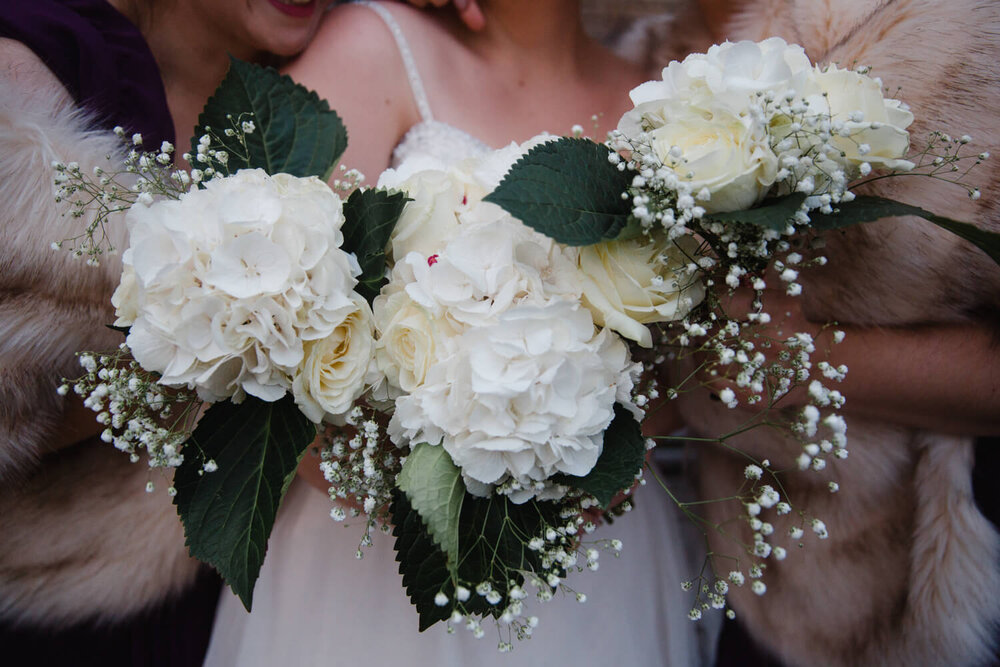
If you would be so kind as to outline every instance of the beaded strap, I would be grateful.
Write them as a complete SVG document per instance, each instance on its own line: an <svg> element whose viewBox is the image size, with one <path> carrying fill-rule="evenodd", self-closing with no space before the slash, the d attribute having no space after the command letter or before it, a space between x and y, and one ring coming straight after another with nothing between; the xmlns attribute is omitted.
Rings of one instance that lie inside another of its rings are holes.
<svg viewBox="0 0 1000 667"><path fill-rule="evenodd" d="M425 90L409 45L399 25L389 10L380 4L366 0L356 0L356 4L366 6L376 13L384 22L395 39L410 85L413 97L423 122L433 121L433 117Z"/></svg>

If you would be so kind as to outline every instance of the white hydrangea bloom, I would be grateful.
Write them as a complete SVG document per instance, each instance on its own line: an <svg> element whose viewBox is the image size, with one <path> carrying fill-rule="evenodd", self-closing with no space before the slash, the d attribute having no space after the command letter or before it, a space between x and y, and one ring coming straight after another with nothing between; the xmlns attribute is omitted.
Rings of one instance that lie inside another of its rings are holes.
<svg viewBox="0 0 1000 667"><path fill-rule="evenodd" d="M634 369L623 342L606 329L597 334L588 310L564 300L541 305L523 304L504 312L494 323L470 328L457 340L455 353L430 368L425 382L412 393L399 399L388 431L396 443L427 442L444 446L470 483L470 491L513 478L528 490L515 501L533 497L533 482L542 482L558 472L581 476L591 471L602 451L604 431L614 417L614 403L632 388Z"/></svg>
<svg viewBox="0 0 1000 667"><path fill-rule="evenodd" d="M413 219L394 235L391 279L372 305L377 333L376 362L387 382L376 394L395 399L395 410L388 432L397 445L421 442L443 445L461 469L470 492L486 495L498 483L513 482L511 498L520 503L532 497L555 497L561 490L547 481L555 473L586 475L597 461L617 402L638 413L631 399L636 369L622 340L609 330L600 331L582 301L585 277L580 270L580 249L563 246L523 224L498 206L480 201L524 152L552 137L543 135L446 169L434 164L382 175L380 185L403 185L412 199L402 217ZM675 290L659 276L651 314L639 314L642 304L627 303L635 319L671 317L688 303L680 303ZM684 297L695 301L702 295L692 291Z"/></svg>
<svg viewBox="0 0 1000 667"><path fill-rule="evenodd" d="M310 341L325 340L357 310L354 289L360 269L354 257L341 250L343 217L341 200L319 179L266 174L263 170L243 170L229 177L208 181L205 188L188 192L179 198L131 208L127 216L131 245L123 254L124 273L113 298L119 325L131 327L127 342L137 360L145 369L161 373L163 385L193 387L205 401L241 400L245 393L270 401L279 399L291 388ZM370 359L351 354L352 362L367 368Z"/></svg>

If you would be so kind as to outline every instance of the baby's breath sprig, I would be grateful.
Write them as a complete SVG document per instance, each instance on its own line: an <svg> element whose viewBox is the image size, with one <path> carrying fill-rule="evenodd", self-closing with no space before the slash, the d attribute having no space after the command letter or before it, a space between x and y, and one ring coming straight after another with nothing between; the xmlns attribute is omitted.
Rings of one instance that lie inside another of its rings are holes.
<svg viewBox="0 0 1000 667"><path fill-rule="evenodd" d="M90 218L85 228L76 236L51 243L54 250L67 250L75 257L85 257L88 265L99 265L101 256L117 252L107 228L111 220L137 203L150 205L156 197L177 199L192 184L188 172L173 167L174 145L164 141L156 151L142 151L143 137L137 133L128 138L121 126L113 129L124 144L121 161L115 156L107 155L108 168L95 167L92 173L85 173L76 162L53 162L52 167L54 171L55 201L69 204L71 217L78 219Z"/></svg>
<svg viewBox="0 0 1000 667"><path fill-rule="evenodd" d="M396 477L405 461L404 452L391 443L385 433L376 410L357 404L346 417L345 428L331 428L326 435L327 443L320 451L320 468L329 486L328 493L335 504L330 513L333 520L342 521L349 517L365 516L366 523L360 547L371 546L371 530L390 524L389 510ZM357 555L361 558L364 551L359 547Z"/></svg>
<svg viewBox="0 0 1000 667"><path fill-rule="evenodd" d="M105 427L100 437L121 451L128 453L133 464L141 459L141 450L145 450L150 468L174 468L180 466L188 452L184 446L193 431L196 419L203 405L194 392L164 387L158 383L158 375L144 370L132 357L128 346L123 343L116 351L102 354L88 352L78 353L78 360L86 375L66 382L58 388L59 395L67 395L71 390L83 399L84 406L95 412L97 421ZM204 472L213 472L216 466L213 461L206 460L202 463ZM152 490L152 481L146 488Z"/></svg>
<svg viewBox="0 0 1000 667"><path fill-rule="evenodd" d="M981 191L979 187L968 180L970 173L990 158L990 153L986 151L971 152L970 147L974 138L967 134L955 137L937 129L930 133L922 147L909 157L915 167L906 171L892 171L872 176L861 181L857 185L868 184L882 179L904 176L914 176L925 177L959 186L965 189L970 199L977 200L981 198Z"/></svg>
<svg viewBox="0 0 1000 667"><path fill-rule="evenodd" d="M581 604L587 602L587 595L567 585L567 576L573 572L595 571L599 569L601 552L609 553L618 558L624 545L618 539L602 539L592 540L587 537L596 530L596 524L588 512L598 504L595 499L578 492L562 500L557 521L543 520L536 534L521 533L511 522L504 522L527 552L533 554L539 567L532 570L509 569L501 558L493 561L496 568L485 581L475 582L459 580L450 595L442 591L435 596L435 604L452 610L446 625L450 634L459 626L471 631L476 638L483 638L482 618L492 616L501 638L497 649L506 653L513 649L513 641L530 638L540 619L528 613L526 602L529 597L542 604L552 601L557 595L570 596ZM618 515L631 510L631 501L624 501L611 514Z"/></svg>
<svg viewBox="0 0 1000 667"><path fill-rule="evenodd" d="M190 178L193 183L199 183L220 176L227 176L233 171L229 161L233 158L235 164L248 164L250 153L247 142L247 136L254 134L257 130L253 112L244 112L236 115L225 114L229 127L223 128L220 136L218 128L207 126L203 128L194 154L184 153L182 157L191 165Z"/></svg>

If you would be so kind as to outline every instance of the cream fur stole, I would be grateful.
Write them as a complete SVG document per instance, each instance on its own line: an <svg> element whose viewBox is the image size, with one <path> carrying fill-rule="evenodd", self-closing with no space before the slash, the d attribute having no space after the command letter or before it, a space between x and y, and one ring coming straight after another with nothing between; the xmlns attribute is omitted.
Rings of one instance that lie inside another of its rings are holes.
<svg viewBox="0 0 1000 667"><path fill-rule="evenodd" d="M976 508L971 498L972 439L933 433L848 417L849 458L820 473L790 474L784 481L791 497L825 521L832 537L822 542L807 536L804 551L791 550L786 561L769 563L766 595L760 598L741 588L731 594L732 604L751 634L791 665L978 665L991 661L1000 622L1000 535ZM911 129L916 144L932 129L972 134L977 149L995 152L1000 143L1000 4L986 0L748 0L728 31L729 39L760 39L775 35L803 45L814 61L872 65L890 92L910 104L918 120ZM910 325L981 318L996 322L1000 311L1000 272L983 253L930 225L911 219L904 222L891 220L828 236L829 267L805 275L804 307L813 319L867 325ZM971 203L960 190L922 179L897 179L878 192L1000 232L1000 170L988 162L977 174L983 201ZM701 464L703 497L727 495L746 462L725 452L705 448ZM694 396L683 407L686 419L702 434L725 432L746 417ZM742 438L740 446L780 468L790 467L799 447L761 429ZM657 39L661 65L675 55L668 34ZM713 520L739 515L738 506L715 506ZM842 492L831 496L824 487L832 478L840 481ZM734 543L717 541L712 546L721 553L733 553ZM786 534L789 522L774 521L776 535Z"/></svg>
<svg viewBox="0 0 1000 667"><path fill-rule="evenodd" d="M47 71L19 78L14 71L0 72L0 617L19 622L59 624L87 619L114 620L140 610L176 592L192 581L198 565L187 556L181 526L161 481L157 493L144 493L149 469L103 443L91 441L55 452L48 442L59 427L65 400L55 393L61 378L80 375L73 352L114 348L121 338L104 327L114 319L109 300L119 275L120 261L112 255L97 269L50 248L50 243L78 235L86 221L70 217L54 200L51 161L77 161L85 172L108 164L104 156L115 153L117 145L112 134L87 130L87 119L74 109L65 91ZM111 226L112 242L121 249L126 235L120 218Z"/></svg>

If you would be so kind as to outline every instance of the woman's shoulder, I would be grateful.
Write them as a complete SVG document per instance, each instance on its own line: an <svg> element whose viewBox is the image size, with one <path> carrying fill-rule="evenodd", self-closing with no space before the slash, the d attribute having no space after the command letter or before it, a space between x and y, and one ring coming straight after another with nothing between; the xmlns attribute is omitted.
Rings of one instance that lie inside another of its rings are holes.
<svg viewBox="0 0 1000 667"><path fill-rule="evenodd" d="M60 83L77 104L94 113L104 127L123 126L153 139L174 141L173 123L167 106L166 95L157 64L143 35L130 19L103 0L34 0L30 2L0 2L0 36L20 43L18 58L28 49Z"/></svg>
<svg viewBox="0 0 1000 667"><path fill-rule="evenodd" d="M400 41L423 50L424 45L432 44L439 48L459 45L449 23L440 19L440 14L394 2L361 2L343 4L333 8L324 18L313 41L303 54L288 69L299 70L314 67L328 71L335 64L339 75L349 75L351 70L359 72L378 71L381 77L392 74L394 69L405 75L405 69L394 64L399 62Z"/></svg>
<svg viewBox="0 0 1000 667"><path fill-rule="evenodd" d="M19 41L7 38L0 38L0 91L2 91L0 108L17 107L22 111L27 111L41 102L48 108L64 108L72 105L72 99L67 89L31 48Z"/></svg>
<svg viewBox="0 0 1000 667"><path fill-rule="evenodd" d="M344 163L374 177L389 164L392 151L407 130L423 120L413 92L413 70L408 71L408 60L424 77L428 48L438 49L447 33L432 12L420 11L400 3L357 3L337 6L325 16L316 36L304 52L284 69L291 77L326 99L345 121L350 138Z"/></svg>

